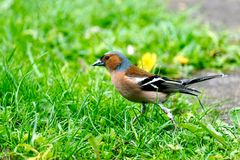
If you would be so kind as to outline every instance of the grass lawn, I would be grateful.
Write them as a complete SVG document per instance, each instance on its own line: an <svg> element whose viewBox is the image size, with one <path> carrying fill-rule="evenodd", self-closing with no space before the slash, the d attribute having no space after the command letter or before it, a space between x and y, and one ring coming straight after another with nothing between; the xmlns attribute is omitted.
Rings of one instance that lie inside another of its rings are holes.
<svg viewBox="0 0 240 160"><path fill-rule="evenodd" d="M143 55L149 52L156 55L156 63L153 72L178 78L183 76L187 76L200 69L210 69L216 72L223 72L240 66L240 42L232 33L224 31L216 32L209 27L194 19L189 19L192 10L172 13L166 9L166 1L154 0L143 1L131 0L126 1L122 0L111 1L107 0L73 0L69 1L59 0L0 0L0 152L0 159L110 159L236 159L240 159L240 108L228 112L233 124L227 124L219 119L220 112L216 110L217 104L205 104L206 110L202 110L197 101L191 97L177 94L168 100L164 105L172 110L179 128L175 131L167 118L157 106L148 105L148 113L139 119L138 123L132 124L133 117L140 112L140 104L131 103L120 96L115 90L105 69L90 67L92 63L106 51L119 50L125 53L133 63L137 64ZM183 65L178 59L179 56L186 60ZM134 54L130 53L129 48L134 49Z"/></svg>

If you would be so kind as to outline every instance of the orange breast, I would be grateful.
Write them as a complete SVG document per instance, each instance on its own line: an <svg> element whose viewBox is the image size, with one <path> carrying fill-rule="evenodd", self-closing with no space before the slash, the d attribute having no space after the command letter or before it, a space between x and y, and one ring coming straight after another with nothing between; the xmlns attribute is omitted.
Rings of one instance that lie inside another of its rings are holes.
<svg viewBox="0 0 240 160"><path fill-rule="evenodd" d="M131 80L125 76L124 72L112 72L111 74L112 82L116 88L119 93L124 97L129 100L135 102L140 102L140 103L144 102L149 103L158 103L164 101L166 97L166 94L165 94L158 92L142 91L137 83Z"/></svg>

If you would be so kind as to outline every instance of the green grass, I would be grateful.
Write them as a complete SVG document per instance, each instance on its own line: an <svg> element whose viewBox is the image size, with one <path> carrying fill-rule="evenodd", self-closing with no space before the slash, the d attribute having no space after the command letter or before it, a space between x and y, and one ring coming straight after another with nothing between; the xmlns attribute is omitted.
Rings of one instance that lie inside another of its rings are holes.
<svg viewBox="0 0 240 160"><path fill-rule="evenodd" d="M103 1L66 1L2 0L0 4L0 149L0 159L26 159L32 157L44 159L197 159L240 159L240 137L239 122L232 116L235 123L231 125L222 122L219 117L219 112L215 109L217 104L206 104L206 112L202 111L197 102L192 97L177 95L172 97L165 105L172 109L179 128L174 132L171 124L157 106L148 105L148 114L140 118L136 124L131 123L134 116L139 113L140 105L129 102L122 98L115 90L111 84L109 74L103 69L90 67L90 64L105 52L116 48L126 53L128 44L135 47L135 55L127 55L135 64L144 52L155 52L158 56L158 62L155 71L165 75L181 76L182 72L177 71L183 67L174 60L176 55L181 54L187 57L190 61L184 68L188 74L200 69L229 70L240 65L240 52L239 41L231 39L231 33L223 32L218 33L211 30L211 28L197 21L188 19L190 11L171 13L165 9L164 3L160 1L148 1L144 2L134 1Z"/></svg>

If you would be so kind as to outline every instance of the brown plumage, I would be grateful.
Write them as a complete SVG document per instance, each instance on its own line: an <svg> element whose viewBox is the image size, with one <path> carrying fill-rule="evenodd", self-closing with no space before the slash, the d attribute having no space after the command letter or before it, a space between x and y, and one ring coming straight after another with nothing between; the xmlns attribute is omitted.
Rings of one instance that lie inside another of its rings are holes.
<svg viewBox="0 0 240 160"><path fill-rule="evenodd" d="M147 77L154 76L154 74L152 74L141 69L134 65L131 66L131 67L126 70L126 76L135 77Z"/></svg>

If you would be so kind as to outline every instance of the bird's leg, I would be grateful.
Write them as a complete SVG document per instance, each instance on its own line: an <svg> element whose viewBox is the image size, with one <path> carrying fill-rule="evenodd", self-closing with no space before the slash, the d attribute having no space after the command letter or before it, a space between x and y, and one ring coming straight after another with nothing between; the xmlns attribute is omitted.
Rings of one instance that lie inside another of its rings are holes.
<svg viewBox="0 0 240 160"><path fill-rule="evenodd" d="M146 111L146 104L144 103L142 103L141 114L144 114Z"/></svg>
<svg viewBox="0 0 240 160"><path fill-rule="evenodd" d="M164 107L162 103L157 104L159 105L159 106L165 114L166 114L173 124L175 129L177 128L177 127L172 114L170 110L171 109L169 109L165 107Z"/></svg>
<svg viewBox="0 0 240 160"><path fill-rule="evenodd" d="M146 112L146 104L144 103L142 103L141 113L134 118L133 121L134 122L142 115Z"/></svg>

